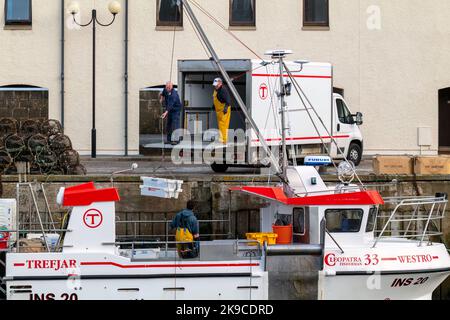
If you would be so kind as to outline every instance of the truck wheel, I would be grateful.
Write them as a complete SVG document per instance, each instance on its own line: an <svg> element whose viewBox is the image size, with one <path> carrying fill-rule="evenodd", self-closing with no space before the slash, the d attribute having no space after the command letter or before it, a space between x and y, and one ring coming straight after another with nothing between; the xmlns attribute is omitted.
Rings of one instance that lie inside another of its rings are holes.
<svg viewBox="0 0 450 320"><path fill-rule="evenodd" d="M357 144L355 143L351 143L349 147L349 149L347 157L348 160L353 162L355 166L358 166L360 164L362 157L362 151L361 147Z"/></svg>
<svg viewBox="0 0 450 320"><path fill-rule="evenodd" d="M218 173L222 173L226 172L229 167L228 165L224 164L219 164L213 163L212 165L211 163L211 168L214 172Z"/></svg>

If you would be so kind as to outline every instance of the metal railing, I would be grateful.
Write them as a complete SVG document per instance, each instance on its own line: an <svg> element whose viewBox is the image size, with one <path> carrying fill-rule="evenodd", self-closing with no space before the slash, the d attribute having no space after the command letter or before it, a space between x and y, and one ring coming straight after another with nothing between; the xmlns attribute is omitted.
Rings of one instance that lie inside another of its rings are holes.
<svg viewBox="0 0 450 320"><path fill-rule="evenodd" d="M149 237L154 238L163 237L167 242L170 237L175 237L175 235L169 234L170 226L172 219L166 219L162 220L132 220L116 221L116 225L124 225L128 230L127 225L131 225L131 228L133 231L132 235L120 235L116 238L124 238L132 236L137 237L143 237L141 238ZM138 234L139 225L143 224L164 224L164 234ZM201 224L224 223L229 224L230 219L211 219L209 220L198 220L198 223ZM213 233L207 234L203 233L200 235L204 237L217 236L223 236L232 237L231 229L226 233Z"/></svg>
<svg viewBox="0 0 450 320"><path fill-rule="evenodd" d="M393 182L368 184L364 184L365 189L361 188L361 186L357 185L351 185L339 184L334 187L331 187L324 190L318 190L306 192L299 192L293 194L298 197L312 196L316 196L334 194L348 193L355 192L362 192L367 190L372 189L376 190L381 187L387 187L397 185L397 182Z"/></svg>
<svg viewBox="0 0 450 320"><path fill-rule="evenodd" d="M134 220L116 221L116 225L125 225L126 231L130 225L132 231L133 231L131 235L116 235L116 239L131 238L163 238L165 241L136 241L124 242L118 241L117 243L121 245L130 244L134 247L134 245L141 244L154 244L152 245L159 244L157 245L163 244L167 253L170 244L178 244L174 241L169 240L175 238L175 234L169 234L170 230L171 230L170 225L173 220L165 219L163 220ZM140 225L146 225L151 224L149 225L160 224L164 224L164 233L162 234L155 233L149 234L143 234L138 231ZM223 237L232 238L231 229L226 233L202 233L201 236L204 237ZM198 224L207 224L220 223L229 224L230 220L228 219L212 219L208 220L198 220Z"/></svg>
<svg viewBox="0 0 450 320"><path fill-rule="evenodd" d="M46 194L45 183L29 182L20 182L16 184L16 199L17 203L16 218L10 230L3 229L0 231L9 234L8 240L0 240L1 244L7 243L6 249L0 249L0 252L29 252L30 249L33 252L59 252L62 248L62 240L64 235L71 230L61 228L57 225L64 223L55 222ZM58 240L56 244L50 245L47 236L50 234L58 234ZM41 239L43 244L33 243L33 238L24 238L24 235L35 234L36 238Z"/></svg>
<svg viewBox="0 0 450 320"><path fill-rule="evenodd" d="M177 245L186 244L193 244L193 242L167 241L115 241L117 242L105 243L102 244L106 245L112 245L120 247L126 246L131 248L126 248L123 250L130 250L130 258L132 259L136 257L136 250L142 250L159 249L162 251L162 255L158 254L154 259L169 258L169 252L176 252ZM260 243L256 240L247 240L238 239L234 240L228 240L233 242L234 249L233 251L236 256L241 252L244 252L243 257L258 257L262 255L262 248ZM176 258L178 256L176 254L172 257Z"/></svg>
<svg viewBox="0 0 450 320"><path fill-rule="evenodd" d="M48 252L52 251L47 240L46 234L51 233L55 233L59 234L61 240L62 233L68 231L66 230L57 229L53 217L47 197L44 183L39 183L19 182L17 184L16 195L17 205L18 205L16 226L17 230L11 230L10 233L16 233L16 239L19 240L21 233L33 233L42 234L45 247ZM22 210L22 199L25 203L29 203L28 213L24 213ZM17 240L17 252L20 252L20 242ZM25 188L27 197L24 200L24 194L21 192ZM39 195L41 195L41 206L40 203L40 199Z"/></svg>
<svg viewBox="0 0 450 320"><path fill-rule="evenodd" d="M373 249L382 238L394 238L413 239L418 240L418 246L421 246L425 239L430 242L431 237L443 236L441 222L445 215L446 206L448 202L446 196L437 196L433 197L425 196L419 197L395 197L385 198L385 205L395 206L390 215L378 215L377 225L381 221L382 224L387 218L387 220L381 230L374 230L377 235L373 247ZM435 230L431 230L432 225ZM440 222L438 225L436 222Z"/></svg>

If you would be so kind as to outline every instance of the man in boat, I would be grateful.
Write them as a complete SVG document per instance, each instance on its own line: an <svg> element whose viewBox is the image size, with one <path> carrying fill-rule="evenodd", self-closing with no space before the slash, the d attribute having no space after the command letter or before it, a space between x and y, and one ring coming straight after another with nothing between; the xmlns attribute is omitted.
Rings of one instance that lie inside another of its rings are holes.
<svg viewBox="0 0 450 320"><path fill-rule="evenodd" d="M179 96L177 92L173 87L173 83L170 81L168 81L160 95L160 101L165 107L165 111L162 115L163 119L167 118L167 143L174 145L178 143L172 140L172 135L175 130L180 128L180 114L182 107L181 102Z"/></svg>
<svg viewBox="0 0 450 320"><path fill-rule="evenodd" d="M231 101L229 93L227 89L223 86L223 82L221 78L216 78L213 83L215 89L213 95L214 107L216 112L218 127L220 134L220 140L223 144L227 143L228 136L228 132L231 116Z"/></svg>
<svg viewBox="0 0 450 320"><path fill-rule="evenodd" d="M199 252L199 226L198 221L193 212L194 207L194 203L191 199L187 203L186 208L178 213L174 218L171 223L171 228L173 229L177 228L176 235L177 248L180 258L194 258L198 256Z"/></svg>

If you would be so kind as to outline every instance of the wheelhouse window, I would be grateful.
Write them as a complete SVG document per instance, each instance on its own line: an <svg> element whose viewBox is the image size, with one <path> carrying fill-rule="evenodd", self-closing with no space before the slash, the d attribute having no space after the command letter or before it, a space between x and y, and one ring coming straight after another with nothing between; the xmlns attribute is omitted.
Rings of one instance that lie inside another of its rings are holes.
<svg viewBox="0 0 450 320"><path fill-rule="evenodd" d="M296 235L305 235L305 212L304 208L294 208L293 211L293 233Z"/></svg>
<svg viewBox="0 0 450 320"><path fill-rule="evenodd" d="M256 26L255 11L255 0L230 0L230 23L229 21L230 26Z"/></svg>
<svg viewBox="0 0 450 320"><path fill-rule="evenodd" d="M5 0L5 25L32 25L32 7L31 0Z"/></svg>
<svg viewBox="0 0 450 320"><path fill-rule="evenodd" d="M156 0L157 8L157 26L183 26L183 13L181 0Z"/></svg>
<svg viewBox="0 0 450 320"><path fill-rule="evenodd" d="M304 0L303 3L304 16L303 25L306 26L322 26L329 27L329 0Z"/></svg>
<svg viewBox="0 0 450 320"><path fill-rule="evenodd" d="M365 232L373 232L376 224L376 219L378 211L378 208L376 207L372 207L369 212L368 219Z"/></svg>
<svg viewBox="0 0 450 320"><path fill-rule="evenodd" d="M354 124L354 120L353 117L348 109L346 105L342 99L337 99L336 101L338 117L340 122L344 124Z"/></svg>
<svg viewBox="0 0 450 320"><path fill-rule="evenodd" d="M326 225L328 231L334 233L338 233L359 232L361 226L363 215L363 210L359 209L330 209L325 211Z"/></svg>

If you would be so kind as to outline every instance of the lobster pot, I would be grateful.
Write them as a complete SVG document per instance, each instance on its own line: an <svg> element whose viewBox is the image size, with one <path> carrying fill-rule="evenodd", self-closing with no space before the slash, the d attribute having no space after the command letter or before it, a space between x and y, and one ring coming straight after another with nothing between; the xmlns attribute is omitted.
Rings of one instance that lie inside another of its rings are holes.
<svg viewBox="0 0 450 320"><path fill-rule="evenodd" d="M76 175L85 175L87 174L87 170L86 169L82 164L79 164L75 166L69 166L67 169L67 174Z"/></svg>
<svg viewBox="0 0 450 320"><path fill-rule="evenodd" d="M79 154L77 151L73 150L65 150L60 156L60 164L66 167L74 167L80 164L80 161Z"/></svg>
<svg viewBox="0 0 450 320"><path fill-rule="evenodd" d="M58 120L51 119L49 120L43 121L43 123L41 125L41 132L47 136L49 137L51 136L62 135L63 133L62 125L61 124Z"/></svg>
<svg viewBox="0 0 450 320"><path fill-rule="evenodd" d="M64 151L71 150L72 148L72 144L70 139L68 136L59 134L61 135L59 135L53 136L49 138L51 150L57 154L58 155L62 154Z"/></svg>
<svg viewBox="0 0 450 320"><path fill-rule="evenodd" d="M0 171L5 174L14 174L18 172L37 174L63 174L86 175L86 168L80 163L80 158L78 152L73 150L71 141L69 137L63 133L63 129L60 122L52 119L43 121L32 119L23 120L20 124L15 118L0 118ZM26 163L26 169L21 169L24 163Z"/></svg>
<svg viewBox="0 0 450 320"><path fill-rule="evenodd" d="M0 150L0 168L3 170L7 168L12 165L13 161L13 160L10 154L5 150Z"/></svg>
<svg viewBox="0 0 450 320"><path fill-rule="evenodd" d="M17 163L22 162L33 162L34 160L34 155L27 149L24 150L24 151L19 154L19 155L14 158L14 162L16 165L17 167Z"/></svg>
<svg viewBox="0 0 450 320"><path fill-rule="evenodd" d="M30 137L32 136L40 133L41 124L39 120L34 120L30 119L22 122L19 133L23 136L26 137Z"/></svg>
<svg viewBox="0 0 450 320"><path fill-rule="evenodd" d="M12 134L5 139L5 149L12 157L16 157L17 156L26 149L26 146L24 141L20 136L16 134Z"/></svg>
<svg viewBox="0 0 450 320"><path fill-rule="evenodd" d="M41 134L37 134L30 137L27 142L28 147L29 151L33 154L37 154L47 148L48 144L47 141L47 137Z"/></svg>
<svg viewBox="0 0 450 320"><path fill-rule="evenodd" d="M149 196L161 198L173 198L178 199L179 194L182 192L181 185L182 187L183 181L181 180L173 180L160 178L146 177L141 177L142 182L143 180L143 185L140 185L141 195L145 196Z"/></svg>
<svg viewBox="0 0 450 320"><path fill-rule="evenodd" d="M17 120L16 120L13 118L1 118L0 121L0 135L2 136L6 136L17 133L17 126L18 128Z"/></svg>
<svg viewBox="0 0 450 320"><path fill-rule="evenodd" d="M8 136L6 135L0 135L0 149L2 149L2 151L5 147L5 141Z"/></svg>
<svg viewBox="0 0 450 320"><path fill-rule="evenodd" d="M39 167L42 172L44 173L49 172L54 168L57 166L57 157L54 152L48 149L46 149L39 154L36 159L36 163Z"/></svg>

